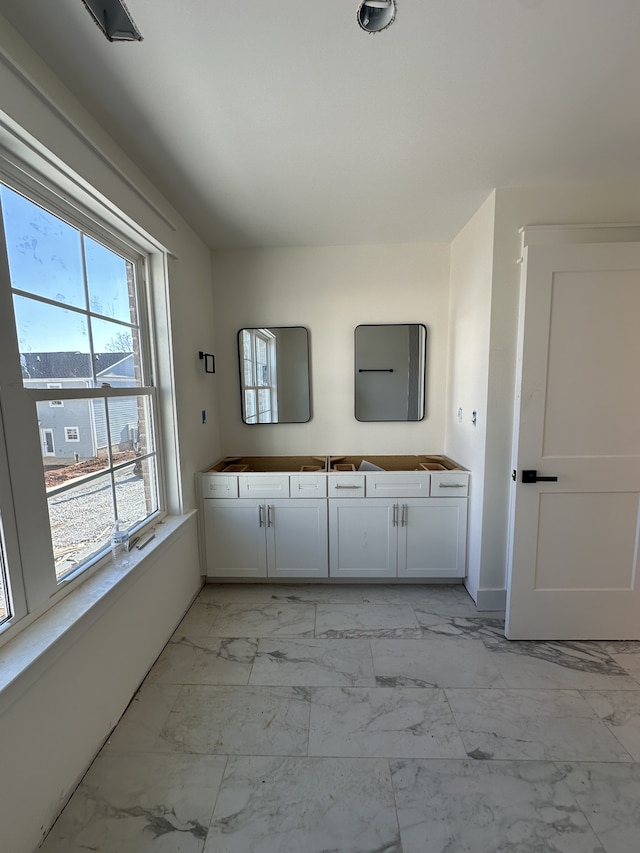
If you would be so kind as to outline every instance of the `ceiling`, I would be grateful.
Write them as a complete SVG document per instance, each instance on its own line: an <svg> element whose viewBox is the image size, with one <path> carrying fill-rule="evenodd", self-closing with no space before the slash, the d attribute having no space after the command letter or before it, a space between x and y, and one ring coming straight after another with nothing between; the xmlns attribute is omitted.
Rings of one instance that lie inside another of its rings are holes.
<svg viewBox="0 0 640 853"><path fill-rule="evenodd" d="M621 181L640 178L640 2L629 0L399 0L396 22L388 30L371 36L356 24L357 0L126 0L129 10L145 39L139 43L108 43L79 0L2 0L0 10L212 247L323 245L450 241L495 186Z"/></svg>

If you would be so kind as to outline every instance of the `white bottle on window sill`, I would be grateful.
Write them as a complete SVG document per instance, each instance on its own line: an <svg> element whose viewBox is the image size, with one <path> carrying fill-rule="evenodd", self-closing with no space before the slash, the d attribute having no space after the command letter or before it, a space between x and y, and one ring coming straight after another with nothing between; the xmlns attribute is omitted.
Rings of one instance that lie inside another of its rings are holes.
<svg viewBox="0 0 640 853"><path fill-rule="evenodd" d="M112 531L111 544L111 548L114 561L125 567L129 562L129 537L127 529L122 526L117 518Z"/></svg>

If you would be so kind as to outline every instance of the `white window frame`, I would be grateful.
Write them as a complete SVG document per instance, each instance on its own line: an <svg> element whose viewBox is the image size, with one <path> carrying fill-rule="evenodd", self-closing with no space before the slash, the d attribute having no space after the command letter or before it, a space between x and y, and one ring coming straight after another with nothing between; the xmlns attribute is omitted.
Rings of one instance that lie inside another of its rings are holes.
<svg viewBox="0 0 640 853"><path fill-rule="evenodd" d="M269 329L261 328L241 330L241 334L249 335L251 354L250 359L244 358L243 345L239 346L242 359L242 405L243 421L250 425L270 423L278 423L277 397L276 346L276 337ZM257 372L258 361L257 356L258 341L264 342L266 346L268 379L267 383L259 383ZM269 420L260 419L266 410L261 411L259 402L260 391L268 390L270 403L268 411L270 415ZM252 419L248 419L246 401L246 394L254 394L256 415ZM245 374L245 367L248 363L251 376L251 383L246 383Z"/></svg>
<svg viewBox="0 0 640 853"><path fill-rule="evenodd" d="M0 528L0 624L12 617L12 603L8 591L8 583L5 569L6 561L4 554L4 546L1 525Z"/></svg>
<svg viewBox="0 0 640 853"><path fill-rule="evenodd" d="M41 162L46 178L30 164L26 169L16 156L0 149L0 181L134 264L136 268L141 357L148 373L146 386L132 386L125 388L72 389L60 388L56 382L53 388L28 388L23 385L18 344L14 326L12 298L3 230L0 224L0 417L5 412L4 427L0 431L0 522L5 543L7 593L11 602L12 616L0 624L0 644L11 638L20 625L26 625L80 585L92 574L111 563L108 545L94 559L58 581L55 574L42 466L41 433L37 422L36 401L54 403L80 397L100 397L106 400L120 396L149 396L154 435L152 452L146 455L155 465L158 511L134 528L142 533L167 514L164 449L175 446L175 400L172 386L167 386L161 413L169 419L169 439L163 440L157 384L156 346L151 325L152 313L162 325L167 291L167 251L123 216L74 183L70 194L67 173L54 170L49 162ZM174 511L181 511L182 497L176 457L169 467L171 474L171 500ZM158 277L159 307L153 308L151 270ZM169 361L163 369L166 381L172 381L172 370ZM171 354L162 352L163 364Z"/></svg>
<svg viewBox="0 0 640 853"><path fill-rule="evenodd" d="M80 434L79 427L75 426L65 426L64 429L65 437L65 441L69 443L72 442L80 443ZM71 431L75 432L75 437L70 437L70 433Z"/></svg>
<svg viewBox="0 0 640 853"><path fill-rule="evenodd" d="M1 406L0 409L0 543L4 589L8 614L0 624L0 631L7 631L27 615L27 606L15 518L4 437L4 427Z"/></svg>

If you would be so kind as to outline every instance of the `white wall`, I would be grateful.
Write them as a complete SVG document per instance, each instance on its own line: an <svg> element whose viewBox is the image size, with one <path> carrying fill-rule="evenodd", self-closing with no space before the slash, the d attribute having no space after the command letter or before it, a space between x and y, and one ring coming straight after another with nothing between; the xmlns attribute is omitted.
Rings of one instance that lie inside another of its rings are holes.
<svg viewBox="0 0 640 853"><path fill-rule="evenodd" d="M212 259L216 320L217 364L220 399L226 402L219 414L223 455L237 454L442 452L444 445L444 419L446 379L449 246L444 244L333 247L213 252ZM428 327L426 420L410 423L358 423L354 416L354 329L360 323L424 323ZM312 389L312 420L306 424L250 426L241 423L236 332L242 327L304 325L310 330Z"/></svg>
<svg viewBox="0 0 640 853"><path fill-rule="evenodd" d="M2 758L0 805L1 847L12 853L31 853L80 779L200 586L196 523L192 517L177 540L156 559L152 554L147 572L100 619L84 624L81 638L0 717L0 754ZM160 335L165 344L162 368L164 378L174 370L177 402L177 443L173 440L168 461L178 468L185 507L194 506L194 474L221 451L215 420L217 406L216 377L206 376L197 350L215 351L209 250L8 24L0 16L0 126L20 125L36 151L44 146L81 187L92 188L124 212L177 257L169 266L170 319L157 303ZM173 509L180 508L180 488L170 490ZM207 425L201 423L201 410L209 412ZM170 409L164 392L160 404Z"/></svg>
<svg viewBox="0 0 640 853"><path fill-rule="evenodd" d="M196 518L194 514L178 537L164 550L148 557L150 564L145 574L82 632L77 637L72 647L59 657L53 647L45 671L0 717L0 754L2 761L0 780L0 825L2 829L2 850L8 853L33 853L86 771L93 758L124 711L137 688L190 603L200 584L197 549Z"/></svg>
<svg viewBox="0 0 640 853"><path fill-rule="evenodd" d="M493 266L493 244L495 205L495 194L493 192L452 243L449 307L449 370L446 403L446 426L445 453L471 470L468 533L468 567L467 588L476 601L481 583L485 470L485 449L487 430L487 401L489 378L489 351ZM472 422L472 412L477 411L476 427ZM462 409L462 422L458 420L458 409Z"/></svg>

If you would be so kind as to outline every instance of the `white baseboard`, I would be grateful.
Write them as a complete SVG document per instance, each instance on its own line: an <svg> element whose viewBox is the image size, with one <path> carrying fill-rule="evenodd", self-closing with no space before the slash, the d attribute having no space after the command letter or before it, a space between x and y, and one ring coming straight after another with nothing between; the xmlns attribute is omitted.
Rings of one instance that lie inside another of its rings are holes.
<svg viewBox="0 0 640 853"><path fill-rule="evenodd" d="M476 604L478 611L501 611L505 610L506 604L506 589L502 588L493 589L489 588L480 588L477 592Z"/></svg>

